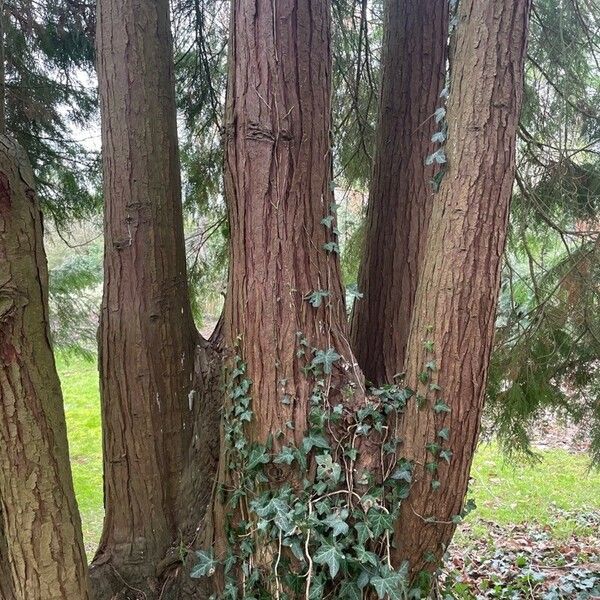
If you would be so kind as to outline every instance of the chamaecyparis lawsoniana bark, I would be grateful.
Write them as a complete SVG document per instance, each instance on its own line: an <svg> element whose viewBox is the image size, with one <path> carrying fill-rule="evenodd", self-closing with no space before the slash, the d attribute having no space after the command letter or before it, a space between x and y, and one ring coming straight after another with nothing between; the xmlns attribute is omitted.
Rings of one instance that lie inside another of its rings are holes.
<svg viewBox="0 0 600 600"><path fill-rule="evenodd" d="M452 73L447 113L448 137L446 148L448 167L439 192L435 197L407 351L407 383L419 396L404 416L400 433L403 443L402 454L416 463L415 482L409 499L403 505L396 533L397 559L409 559L413 572L435 568L456 527L452 519L461 512L478 434L493 336L502 257L505 243L515 167L515 139L521 103L530 0L460 0L452 56ZM426 451L429 443L438 443L442 450Z"/></svg>
<svg viewBox="0 0 600 600"><path fill-rule="evenodd" d="M49 337L47 263L42 243L43 237L41 214L35 196L33 174L23 150L6 135L0 135L0 495L3 539L0 543L0 558L8 562L0 567L0 573L10 581L0 583L0 593L8 600L86 600L89 595L80 519L75 499L70 465L62 394Z"/></svg>
<svg viewBox="0 0 600 600"><path fill-rule="evenodd" d="M97 39L104 173L105 229L104 290L100 331L100 366L103 428L106 514L100 547L93 564L94 585L105 587L106 580L115 570L120 575L113 583L118 587L125 583L152 591L159 564L180 536L179 491L192 438L194 407L200 396L194 388L194 363L198 339L189 306L181 199L180 167L178 154L172 47L168 0L100 0L98 4Z"/></svg>
<svg viewBox="0 0 600 600"><path fill-rule="evenodd" d="M433 114L443 103L440 95L445 83L448 36L448 0L386 0L385 7L381 92L374 164L365 227L365 239L358 286L365 298L354 303L352 318L352 342L355 354L367 379L376 384L390 383L404 368L404 359L414 301L433 199L431 180L436 171L434 166L424 167L424 161L436 147L430 138L440 127Z"/></svg>

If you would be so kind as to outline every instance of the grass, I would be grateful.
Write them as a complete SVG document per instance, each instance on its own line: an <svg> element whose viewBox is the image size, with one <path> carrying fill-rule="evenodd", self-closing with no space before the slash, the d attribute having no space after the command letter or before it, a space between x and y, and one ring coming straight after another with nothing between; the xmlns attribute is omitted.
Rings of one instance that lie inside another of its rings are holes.
<svg viewBox="0 0 600 600"><path fill-rule="evenodd" d="M540 454L542 461L534 465L511 465L506 462L495 444L485 444L478 450L472 471L471 495L478 507L469 518L474 527L480 525L483 529L485 520L508 525L535 521L551 528L554 537L566 538L577 532L581 525L570 515L562 515L560 511L568 511L571 515L600 510L600 473L589 471L587 457L560 450L547 450ZM58 367L63 389L76 495L82 516L86 549L92 553L99 538L102 526L103 510L101 432L99 408L98 378L96 364L79 358L67 358L58 356Z"/></svg>

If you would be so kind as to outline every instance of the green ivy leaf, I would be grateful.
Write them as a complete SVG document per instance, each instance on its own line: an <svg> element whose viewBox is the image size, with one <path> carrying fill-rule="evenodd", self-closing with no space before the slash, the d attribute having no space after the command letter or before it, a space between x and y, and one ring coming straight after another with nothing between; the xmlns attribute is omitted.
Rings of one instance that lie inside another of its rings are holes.
<svg viewBox="0 0 600 600"><path fill-rule="evenodd" d="M318 564L328 566L331 579L334 579L339 571L341 565L345 558L340 549L334 541L324 540L322 544L316 551L313 557L313 561Z"/></svg>
<svg viewBox="0 0 600 600"><path fill-rule="evenodd" d="M447 413L452 412L450 408L444 401L440 399L435 404L433 408L434 412L438 414L443 413Z"/></svg>
<svg viewBox="0 0 600 600"><path fill-rule="evenodd" d="M193 568L190 575L193 578L209 577L213 575L219 563L214 559L212 550L207 551L203 550L197 550L196 554L198 558L198 563Z"/></svg>
<svg viewBox="0 0 600 600"><path fill-rule="evenodd" d="M365 549L363 545L358 545L356 548L356 556L358 561L363 564L369 564L375 567L377 567L379 563L379 557L374 553Z"/></svg>
<svg viewBox="0 0 600 600"><path fill-rule="evenodd" d="M367 522L375 537L379 537L386 531L393 531L394 527L394 520L391 514L388 513L381 509L373 507L367 512Z"/></svg>
<svg viewBox="0 0 600 600"><path fill-rule="evenodd" d="M450 463L450 459L452 458L453 454L452 450L448 449L445 449L440 452L439 457L446 461L448 463Z"/></svg>
<svg viewBox="0 0 600 600"><path fill-rule="evenodd" d="M339 596L340 600L362 600L363 596L360 588L357 583L352 582L348 581L344 581L341 586Z"/></svg>
<svg viewBox="0 0 600 600"><path fill-rule="evenodd" d="M291 533L295 528L295 527L290 517L290 508L287 501L277 496L275 496L262 506L258 506L257 503L253 503L252 507L254 511L259 517L273 521L278 528L286 535Z"/></svg>
<svg viewBox="0 0 600 600"><path fill-rule="evenodd" d="M316 290L304 298L315 308L319 308L322 305L323 299L329 296L330 292L326 290Z"/></svg>
<svg viewBox="0 0 600 600"><path fill-rule="evenodd" d="M449 428L445 427L439 431L437 435L442 439L448 441L450 436L450 432Z"/></svg>
<svg viewBox="0 0 600 600"><path fill-rule="evenodd" d="M321 365L325 374L330 374L332 371L332 365L337 361L342 358L333 348L329 348L325 350L317 350L311 364L312 366Z"/></svg>
<svg viewBox="0 0 600 600"><path fill-rule="evenodd" d="M335 242L328 242L324 244L323 243L323 247L327 252L339 254L339 245Z"/></svg>
<svg viewBox="0 0 600 600"><path fill-rule="evenodd" d="M268 464L270 460L266 447L261 445L254 445L251 449L249 453L247 465L246 469L251 470L257 467L262 464Z"/></svg>
<svg viewBox="0 0 600 600"><path fill-rule="evenodd" d="M321 224L325 225L327 228L331 228L334 220L334 216L332 215L328 215L321 220Z"/></svg>
<svg viewBox="0 0 600 600"><path fill-rule="evenodd" d="M340 535L345 535L349 530L349 526L346 521L349 515L349 511L346 509L342 509L327 516L324 522L326 525L332 529L332 534L334 538Z"/></svg>
<svg viewBox="0 0 600 600"><path fill-rule="evenodd" d="M295 452L295 448L288 446L284 446L276 457L275 457L273 462L277 464L284 464L291 465L296 458Z"/></svg>
<svg viewBox="0 0 600 600"><path fill-rule="evenodd" d="M401 600L405 597L406 591L406 578L405 574L393 570L386 566L381 569L380 574L371 577L370 583L376 591L379 599L382 600L387 597L390 600Z"/></svg>
<svg viewBox="0 0 600 600"><path fill-rule="evenodd" d="M309 432L309 434L304 437L302 444L302 449L306 455L309 451L310 452L313 447L324 449L329 449L330 445L327 439L323 435L313 432Z"/></svg>

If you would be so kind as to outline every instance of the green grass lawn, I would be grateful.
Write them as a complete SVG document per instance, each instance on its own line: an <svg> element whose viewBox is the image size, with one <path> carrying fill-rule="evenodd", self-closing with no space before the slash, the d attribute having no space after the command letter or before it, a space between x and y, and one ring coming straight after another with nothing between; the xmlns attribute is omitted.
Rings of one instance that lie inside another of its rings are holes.
<svg viewBox="0 0 600 600"><path fill-rule="evenodd" d="M562 510L574 513L600 510L600 473L589 471L587 457L560 450L549 450L542 453L542 462L534 465L510 465L503 458L495 444L480 446L473 465L470 496L476 501L477 508L469 518L472 523L491 521L500 524L515 524L534 521L551 527L556 537L568 536L580 526L570 515L560 516ZM66 414L76 493L82 516L87 553L92 552L100 536L103 511L101 442L97 367L95 363L78 358L67 359L58 357L58 367L64 392Z"/></svg>

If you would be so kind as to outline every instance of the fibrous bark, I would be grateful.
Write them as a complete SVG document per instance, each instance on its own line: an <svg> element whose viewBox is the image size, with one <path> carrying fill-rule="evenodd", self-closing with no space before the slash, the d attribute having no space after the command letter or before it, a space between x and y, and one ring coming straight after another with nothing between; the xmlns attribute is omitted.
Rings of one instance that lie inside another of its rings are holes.
<svg viewBox="0 0 600 600"><path fill-rule="evenodd" d="M434 193L431 183L436 167L424 167L424 161L435 149L431 137L440 127L433 114L443 101L440 97L446 75L448 23L448 0L387 0L385 10L381 89L379 115L373 172L366 218L364 250L357 284L365 299L355 302L352 317L352 343L355 354L367 379L376 384L390 383L404 368L405 352Z"/></svg>
<svg viewBox="0 0 600 600"><path fill-rule="evenodd" d="M192 439L193 423L201 397L194 378L194 363L199 338L194 326L189 305L184 243L171 38L168 0L99 0L97 35L104 174L105 226L105 257L104 290L100 331L100 358L106 514L102 538L92 569L96 582L115 571L119 579L137 587L152 588L150 581L157 576L156 566L180 536L179 492Z"/></svg>
<svg viewBox="0 0 600 600"><path fill-rule="evenodd" d="M341 356L329 378L327 392L332 404L342 399L342 388L354 388L357 400L363 392L362 379L349 346L335 230L335 208L331 188L330 101L331 74L330 53L330 8L327 0L235 0L232 5L229 84L226 112L226 153L225 180L231 233L229 285L225 308L224 340L229 356L238 355L245 363L253 401L254 418L245 431L250 441L263 444L272 437L275 453L282 443L300 445L308 427L311 391L313 384L302 370L314 349L333 349ZM216 496L211 518L212 535L205 536L219 558L226 556L227 544L223 530L228 510L220 496ZM291 474L284 468L267 471L275 488ZM222 449L219 480L227 483L227 454ZM308 300L314 292L322 292L322 303L314 307ZM270 556L257 556L255 563L267 567ZM306 340L306 356L299 356L300 339Z"/></svg>
<svg viewBox="0 0 600 600"><path fill-rule="evenodd" d="M0 574L10 579L0 583L0 594L7 600L86 600L88 596L86 565L80 520L75 499L70 466L62 395L49 337L48 308L48 277L46 259L42 243L43 236L41 216L35 196L33 174L22 149L3 134L0 139L0 511L3 521L0 533L4 532L6 539L0 541L0 558L8 562L0 566Z"/></svg>
<svg viewBox="0 0 600 600"><path fill-rule="evenodd" d="M529 0L461 0L458 10L448 112L447 170L439 193L435 197L407 352L407 384L417 391L418 397L404 416L401 431L403 455L415 462L415 484L407 501L403 504L396 535L397 559L409 559L413 573L435 568L455 529L456 516L461 513L472 459L478 434L493 336L502 257L506 235L515 164L515 137L521 103Z"/></svg>

